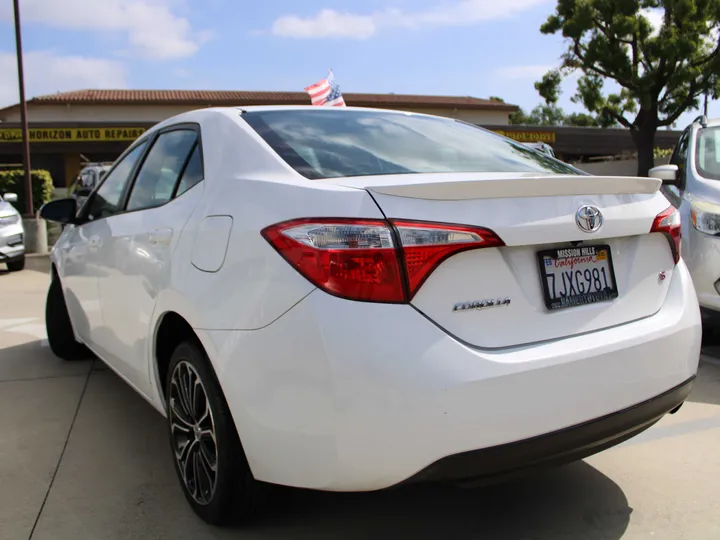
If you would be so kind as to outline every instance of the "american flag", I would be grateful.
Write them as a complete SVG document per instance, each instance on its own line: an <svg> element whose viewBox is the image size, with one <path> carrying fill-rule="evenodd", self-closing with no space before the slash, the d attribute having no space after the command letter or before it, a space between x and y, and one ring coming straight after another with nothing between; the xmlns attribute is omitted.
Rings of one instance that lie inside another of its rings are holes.
<svg viewBox="0 0 720 540"><path fill-rule="evenodd" d="M335 81L332 70L330 70L326 78L304 89L310 96L312 105L319 106L346 106L345 102L340 91L339 86Z"/></svg>

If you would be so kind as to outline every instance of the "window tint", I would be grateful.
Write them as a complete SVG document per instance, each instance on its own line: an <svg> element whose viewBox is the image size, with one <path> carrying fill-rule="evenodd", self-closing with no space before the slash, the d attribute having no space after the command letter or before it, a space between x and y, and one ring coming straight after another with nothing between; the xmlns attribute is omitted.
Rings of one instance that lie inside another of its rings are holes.
<svg viewBox="0 0 720 540"><path fill-rule="evenodd" d="M686 129L686 131L682 133L671 158L670 163L678 165L678 167L684 167L687 155L689 135L689 133Z"/></svg>
<svg viewBox="0 0 720 540"><path fill-rule="evenodd" d="M696 151L695 155L696 167L701 176L708 179L720 180L720 128L713 127L711 128L705 128L700 130L696 139Z"/></svg>
<svg viewBox="0 0 720 540"><path fill-rule="evenodd" d="M338 110L322 110L256 111L243 114L242 118L273 148L278 155L301 174L312 179L350 176L450 172L533 172L571 174L583 174L575 168L520 144L469 124L449 119L391 112Z"/></svg>
<svg viewBox="0 0 720 540"><path fill-rule="evenodd" d="M126 155L108 175L103 183L95 193L91 200L88 212L88 219L97 219L107 217L118 212L121 199L132 170L145 149L147 143L143 142Z"/></svg>
<svg viewBox="0 0 720 540"><path fill-rule="evenodd" d="M196 132L191 130L176 130L160 134L147 156L138 174L130 195L127 206L128 211L155 207L166 203L171 199L180 175L197 138Z"/></svg>
<svg viewBox="0 0 720 540"><path fill-rule="evenodd" d="M177 190L176 196L180 195L198 183L203 179L203 170L202 155L199 144L196 144L189 161L184 172Z"/></svg>

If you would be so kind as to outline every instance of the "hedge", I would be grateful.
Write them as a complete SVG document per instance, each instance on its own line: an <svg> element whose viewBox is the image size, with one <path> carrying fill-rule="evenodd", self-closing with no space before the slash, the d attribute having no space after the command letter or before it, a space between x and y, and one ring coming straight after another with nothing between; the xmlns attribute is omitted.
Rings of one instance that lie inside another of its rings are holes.
<svg viewBox="0 0 720 540"><path fill-rule="evenodd" d="M23 215L25 212L25 199L24 170L12 170L0 171L0 193L3 194L9 192L18 194L18 202L13 204ZM53 189L53 181L50 173L46 170L32 170L31 174L34 212L37 212L42 205L52 199Z"/></svg>

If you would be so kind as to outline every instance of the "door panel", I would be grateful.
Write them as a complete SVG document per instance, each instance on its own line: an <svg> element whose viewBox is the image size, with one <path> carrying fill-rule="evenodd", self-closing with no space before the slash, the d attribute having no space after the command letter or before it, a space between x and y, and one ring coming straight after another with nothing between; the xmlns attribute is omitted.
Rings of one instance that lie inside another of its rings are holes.
<svg viewBox="0 0 720 540"><path fill-rule="evenodd" d="M60 252L60 258L63 262L61 275L66 303L73 327L76 333L81 340L89 345L93 346L93 336L102 325L102 312L100 308L98 292L98 267L96 255L100 236L104 236L102 229L108 225L103 220L79 226L70 225L63 242L56 247Z"/></svg>
<svg viewBox="0 0 720 540"><path fill-rule="evenodd" d="M145 393L150 391L149 359L152 352L152 317L159 292L169 286L171 257L182 229L202 196L202 184L173 199L197 139L195 130L177 129L159 135L138 172L137 177L129 194L125 212L109 218L109 235L102 246L100 257L103 271L99 281L99 293L102 300L103 326L101 347L112 357L116 369L139 390Z"/></svg>
<svg viewBox="0 0 720 540"><path fill-rule="evenodd" d="M99 289L99 280L107 270L100 259L105 244L110 235L110 224L107 219L119 211L123 194L131 177L132 172L145 150L146 142L142 141L120 159L101 185L91 196L80 214L88 221L77 226L71 225L67 237L59 247L63 263L61 276L66 301L73 326L80 339L105 358L108 352L100 345L103 341L99 333L103 331L104 326Z"/></svg>

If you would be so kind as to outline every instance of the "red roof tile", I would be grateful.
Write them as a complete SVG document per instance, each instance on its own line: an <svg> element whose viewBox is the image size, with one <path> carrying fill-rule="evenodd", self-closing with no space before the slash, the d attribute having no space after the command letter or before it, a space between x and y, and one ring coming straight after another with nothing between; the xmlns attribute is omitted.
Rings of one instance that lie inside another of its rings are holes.
<svg viewBox="0 0 720 540"><path fill-rule="evenodd" d="M279 104L280 105L302 105L310 103L308 94L301 92L233 91L196 90L79 90L35 97L27 102L35 105L52 104L77 104L82 105L121 104L125 105L138 104L156 105L167 104L214 106L238 106ZM450 107L461 109L495 110L512 112L518 110L516 106L498 101L462 96L436 96L393 94L375 94L343 93L346 102L352 106L405 107Z"/></svg>

